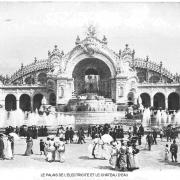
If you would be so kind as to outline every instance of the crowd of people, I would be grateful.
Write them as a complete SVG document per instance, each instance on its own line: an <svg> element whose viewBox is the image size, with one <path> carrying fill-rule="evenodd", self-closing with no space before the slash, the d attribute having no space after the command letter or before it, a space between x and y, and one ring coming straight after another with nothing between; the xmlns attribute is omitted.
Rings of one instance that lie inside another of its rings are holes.
<svg viewBox="0 0 180 180"><path fill-rule="evenodd" d="M163 150L164 152L164 160L169 161L170 154L173 162L177 162L178 147L176 143L176 140L178 136L178 132L176 128L169 126L163 129L151 129L146 133L142 124L137 125L136 122L133 126L128 128L121 125L113 126L109 124L88 126L86 130L81 127L76 131L71 127L66 127L60 126L57 130L55 135L48 135L48 130L46 126L36 127L37 126L28 127L24 126L19 128L7 127L4 134L0 134L0 159L14 159L14 137L10 134L15 133L21 136L26 136L26 149L24 155L29 156L33 154L33 139L37 139L37 137L41 137L45 136L46 140L44 142L44 138L41 138L39 142L39 151L41 155L45 155L45 159L49 162L57 161L61 162L65 162L65 144L74 143L82 144L87 142L84 140L91 139L88 148L90 158L101 159L108 160L112 168L121 171L131 171L139 168L138 161L138 153L142 150L140 149L142 137L145 137L146 141L145 147L150 151L152 146L158 144L157 138L160 137L160 142L165 137L168 143L172 141L171 145L166 144Z"/></svg>

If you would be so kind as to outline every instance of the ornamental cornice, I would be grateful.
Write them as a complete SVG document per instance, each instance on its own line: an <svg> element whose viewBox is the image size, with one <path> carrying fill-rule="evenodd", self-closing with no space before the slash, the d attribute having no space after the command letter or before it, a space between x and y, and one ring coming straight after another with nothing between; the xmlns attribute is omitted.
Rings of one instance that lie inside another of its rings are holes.
<svg viewBox="0 0 180 180"><path fill-rule="evenodd" d="M11 83L18 79L27 75L28 74L38 71L45 69L50 69L54 66L53 65L49 59L45 59L47 60L40 60L35 63L32 63L28 65L23 67L24 68L19 70L11 76L10 81Z"/></svg>
<svg viewBox="0 0 180 180"><path fill-rule="evenodd" d="M165 68L163 68L160 66L161 65L151 61L146 61L145 59L137 58L135 60L130 63L130 65L131 67L140 68L146 69L157 72L157 73L161 73L162 75L167 77L172 80L174 80L174 75L169 71Z"/></svg>

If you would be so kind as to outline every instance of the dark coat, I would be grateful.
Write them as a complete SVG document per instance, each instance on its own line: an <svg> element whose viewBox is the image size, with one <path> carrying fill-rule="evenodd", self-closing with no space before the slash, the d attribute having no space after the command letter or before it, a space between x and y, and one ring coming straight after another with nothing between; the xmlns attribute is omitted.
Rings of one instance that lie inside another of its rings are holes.
<svg viewBox="0 0 180 180"><path fill-rule="evenodd" d="M1 137L0 139L0 158L3 158L4 156L4 152L3 154L4 148L4 143Z"/></svg>

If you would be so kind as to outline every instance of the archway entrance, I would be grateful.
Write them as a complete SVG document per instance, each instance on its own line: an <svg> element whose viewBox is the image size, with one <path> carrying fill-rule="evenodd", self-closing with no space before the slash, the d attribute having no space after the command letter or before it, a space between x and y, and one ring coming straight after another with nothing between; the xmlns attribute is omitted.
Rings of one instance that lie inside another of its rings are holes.
<svg viewBox="0 0 180 180"><path fill-rule="evenodd" d="M36 109L40 110L39 109L41 105L41 102L43 98L43 95L41 94L36 94L33 98L33 110L35 111Z"/></svg>
<svg viewBox="0 0 180 180"><path fill-rule="evenodd" d="M72 75L74 79L74 89L76 94L78 95L86 93L95 93L102 96L106 97L111 98L111 82L110 84L111 73L109 67L101 60L94 58L86 58L79 62L75 67Z"/></svg>
<svg viewBox="0 0 180 180"><path fill-rule="evenodd" d="M145 107L150 107L150 95L146 93L142 93L140 96L142 101L142 105Z"/></svg>
<svg viewBox="0 0 180 180"><path fill-rule="evenodd" d="M56 95L53 93L51 93L49 97L49 104L53 106L56 106Z"/></svg>
<svg viewBox="0 0 180 180"><path fill-rule="evenodd" d="M160 108L165 109L165 98L164 94L160 93L156 93L154 96L154 109L159 109Z"/></svg>
<svg viewBox="0 0 180 180"><path fill-rule="evenodd" d="M24 94L20 96L20 102L19 100L20 106L20 107L22 110L23 111L30 111L31 109L31 103L30 96L26 94Z"/></svg>
<svg viewBox="0 0 180 180"><path fill-rule="evenodd" d="M5 109L8 111L12 111L16 110L17 106L16 101L16 97L14 95L10 94L8 94L5 99Z"/></svg>
<svg viewBox="0 0 180 180"><path fill-rule="evenodd" d="M179 108L179 95L178 94L174 92L175 93L171 93L168 97L168 109L171 110L178 110Z"/></svg>
<svg viewBox="0 0 180 180"><path fill-rule="evenodd" d="M134 104L134 93L133 92L129 92L128 95L127 99L128 97L128 106L130 106Z"/></svg>

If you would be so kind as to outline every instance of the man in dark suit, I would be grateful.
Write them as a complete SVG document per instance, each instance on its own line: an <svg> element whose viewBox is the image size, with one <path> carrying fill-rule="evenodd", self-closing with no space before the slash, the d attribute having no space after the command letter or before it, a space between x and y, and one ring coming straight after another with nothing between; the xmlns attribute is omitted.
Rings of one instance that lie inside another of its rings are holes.
<svg viewBox="0 0 180 180"><path fill-rule="evenodd" d="M3 136L4 135L0 134L0 159L4 159L4 147Z"/></svg>
<svg viewBox="0 0 180 180"><path fill-rule="evenodd" d="M172 160L172 162L174 162L174 158L176 163L177 161L177 157L178 147L175 140L173 140L173 142L170 147L171 156Z"/></svg>
<svg viewBox="0 0 180 180"><path fill-rule="evenodd" d="M157 139L157 133L155 129L153 131L153 144L157 144L156 137Z"/></svg>

